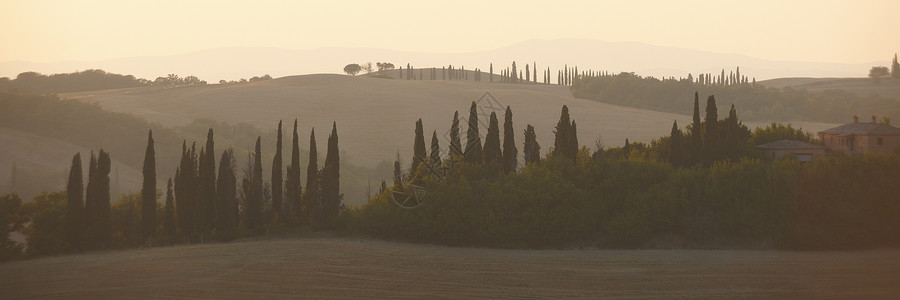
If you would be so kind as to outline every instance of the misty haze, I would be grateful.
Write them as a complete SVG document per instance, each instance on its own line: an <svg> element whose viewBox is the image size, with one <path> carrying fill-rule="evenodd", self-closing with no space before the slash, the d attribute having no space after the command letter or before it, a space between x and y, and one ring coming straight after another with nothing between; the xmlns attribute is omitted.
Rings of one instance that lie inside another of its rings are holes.
<svg viewBox="0 0 900 300"><path fill-rule="evenodd" d="M900 4L890 1L758 1L753 3L556 1L552 3L459 1L447 4L407 1L332 3L160 1L150 3L99 1L89 3L42 0L1 4L4 48L0 55L0 298L387 298L801 298L876 299L900 297L900 112L900 40L894 38Z"/></svg>

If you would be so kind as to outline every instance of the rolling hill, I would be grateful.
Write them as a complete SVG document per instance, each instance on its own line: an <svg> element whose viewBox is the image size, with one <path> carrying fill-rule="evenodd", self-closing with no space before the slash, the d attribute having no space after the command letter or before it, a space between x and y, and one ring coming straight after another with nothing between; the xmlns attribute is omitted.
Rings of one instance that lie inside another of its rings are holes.
<svg viewBox="0 0 900 300"><path fill-rule="evenodd" d="M796 89L803 89L812 91L831 90L843 90L855 93L862 96L873 94L900 101L900 80L889 78L883 78L877 83L873 79L860 77L852 78L821 78L800 77L780 78L757 82L767 87L782 88L789 86Z"/></svg>

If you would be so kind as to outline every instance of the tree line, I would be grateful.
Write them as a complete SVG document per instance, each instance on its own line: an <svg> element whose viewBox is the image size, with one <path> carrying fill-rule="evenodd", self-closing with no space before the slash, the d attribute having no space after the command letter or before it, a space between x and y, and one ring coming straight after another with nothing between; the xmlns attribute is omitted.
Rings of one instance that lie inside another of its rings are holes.
<svg viewBox="0 0 900 300"><path fill-rule="evenodd" d="M196 243L211 239L225 241L241 237L281 233L306 227L318 230L332 228L343 207L340 189L340 162L336 122L332 127L328 140L324 166L318 168L315 133L313 128L310 137L310 161L306 174L306 189L301 184L300 155L296 119L294 125L290 163L286 168L286 178L282 176L285 169L282 163L282 123L278 125L275 156L271 164L272 182L264 182L263 177L261 136L257 138L255 147L239 178L233 150L223 149L217 167L213 128L209 129L205 144L198 149L196 143L183 142L180 161L173 177L169 177L164 192L157 187L156 150L152 129L148 134L143 167L143 185L140 193L127 195L113 203L110 198L110 154L101 149L98 155L91 154L88 166L87 186L84 185L81 153L73 155L66 190L38 195L33 202L25 203L14 193L2 196L0 204L5 209L0 218L5 233L19 231L25 234L28 247L25 254L23 246L5 238L0 240L0 261L28 255L36 256L47 254L189 242ZM161 206L157 201L164 193L165 200Z"/></svg>
<svg viewBox="0 0 900 300"><path fill-rule="evenodd" d="M471 122L462 146L457 112L451 119L450 154L435 157L436 131L432 136L432 156L426 153L421 121L415 124L413 164L405 175L397 159L395 163L395 184L384 188L365 205L348 210L345 226L349 232L381 238L459 246L534 248L598 247L607 248L735 248L758 247L786 249L856 249L900 245L898 221L893 216L900 211L899 189L891 175L900 165L900 154L832 155L805 164L792 159L772 160L762 155L751 146L783 138L812 138L801 130L777 123L751 131L742 125L733 108L726 118L718 119L715 96L708 96L705 118L700 118L699 99L696 95L694 123L681 128L674 124L672 133L646 144L635 142L616 147L591 149L578 144L576 123L564 105L555 132L554 144L543 156L535 141L533 126L527 126L524 135L525 164L517 165L510 154L518 152L511 130L505 130L512 121L511 107L506 110L501 144L497 116L492 115L482 144L477 121ZM392 193L403 190L409 180L427 188L427 195L416 209L403 209L392 200ZM448 171L444 174L433 172L436 164ZM471 121L478 116L470 110Z"/></svg>

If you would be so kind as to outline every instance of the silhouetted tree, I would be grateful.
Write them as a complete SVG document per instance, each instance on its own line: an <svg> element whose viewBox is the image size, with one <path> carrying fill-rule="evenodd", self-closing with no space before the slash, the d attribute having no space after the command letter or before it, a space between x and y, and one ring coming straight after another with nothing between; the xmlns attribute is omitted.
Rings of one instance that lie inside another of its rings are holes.
<svg viewBox="0 0 900 300"><path fill-rule="evenodd" d="M301 172L300 165L300 157L299 142L297 128L297 119L295 119L294 124L292 143L291 162L287 169L285 186L286 195L285 202L287 209L290 221L295 224L300 224L300 218L302 218L301 203L301 193L302 189L300 176Z"/></svg>
<svg viewBox="0 0 900 300"><path fill-rule="evenodd" d="M536 134L532 125L528 124L524 134L524 148L523 148L525 163L540 163L540 147L536 139Z"/></svg>
<svg viewBox="0 0 900 300"><path fill-rule="evenodd" d="M499 128L498 120L495 113L491 112L488 130L485 139L483 151L484 158L483 160L486 165L493 162L502 163L502 151L500 147Z"/></svg>
<svg viewBox="0 0 900 300"><path fill-rule="evenodd" d="M452 122L450 132L450 142L449 155L454 159L463 159L463 151L460 139L459 126L458 111L455 111Z"/></svg>
<svg viewBox="0 0 900 300"><path fill-rule="evenodd" d="M185 142L183 142L182 154L179 166L176 170L176 174L174 184L177 218L177 224L183 234L191 238L194 232L198 180L197 169L197 157L195 150L195 145L188 149Z"/></svg>
<svg viewBox="0 0 900 300"><path fill-rule="evenodd" d="M239 218L237 196L237 180L235 174L235 162L233 156L233 151L230 149L225 149L222 154L219 163L216 197L217 195L216 225L217 231L225 231L233 229L238 223Z"/></svg>
<svg viewBox="0 0 900 300"><path fill-rule="evenodd" d="M513 83L516 83L516 77L518 73L515 61L513 61L512 64L511 75L510 77L511 81L509 82Z"/></svg>
<svg viewBox="0 0 900 300"><path fill-rule="evenodd" d="M82 166L80 153L76 153L73 157L68 179L66 191L67 199L66 222L66 236L71 247L75 250L81 249L84 229L84 192Z"/></svg>
<svg viewBox="0 0 900 300"><path fill-rule="evenodd" d="M493 67L491 62L489 70L490 76L490 82L493 82Z"/></svg>
<svg viewBox="0 0 900 300"><path fill-rule="evenodd" d="M464 155L465 156L464 160L469 163L476 164L480 164L483 162L482 147L478 126L478 116L476 103L473 101L470 108L470 112L468 121L467 138L467 143Z"/></svg>
<svg viewBox="0 0 900 300"><path fill-rule="evenodd" d="M301 199L306 212L305 216L310 222L319 214L321 202L321 198L318 177L318 164L317 149L314 130L313 127L311 130L309 145L309 161L308 161L306 189Z"/></svg>
<svg viewBox="0 0 900 300"><path fill-rule="evenodd" d="M344 67L343 71L349 75L354 76L359 73L362 69L362 67L358 64L352 63L354 64L349 64ZM401 78L402 76L402 71L401 73Z"/></svg>
<svg viewBox="0 0 900 300"><path fill-rule="evenodd" d="M573 145L573 141L571 140L573 136L572 124L570 118L567 106L564 105L562 109L560 118L556 127L553 153L554 157L565 157L574 160L578 149L570 149Z"/></svg>
<svg viewBox="0 0 900 300"><path fill-rule="evenodd" d="M329 225L335 220L338 215L342 199L342 195L340 192L340 161L338 145L338 136L336 128L336 122L334 122L331 134L329 135L328 144L322 178L322 194L324 211L323 218L324 216L325 225Z"/></svg>
<svg viewBox="0 0 900 300"><path fill-rule="evenodd" d="M261 160L261 137L258 137L252 159L253 159L251 169L249 173L250 192L248 196L245 200L246 202L245 222L252 235L263 225L263 188Z"/></svg>
<svg viewBox="0 0 900 300"><path fill-rule="evenodd" d="M430 154L429 158L431 163L435 165L439 164L441 160L440 155L440 148L438 140L436 133L436 130L435 130L432 137L430 147Z"/></svg>
<svg viewBox="0 0 900 300"><path fill-rule="evenodd" d="M508 105L505 112L504 129L503 154L503 163L504 169L507 173L515 171L517 166L517 157L518 153L514 139L514 133L511 108Z"/></svg>
<svg viewBox="0 0 900 300"><path fill-rule="evenodd" d="M703 141L705 156L705 163L711 163L719 158L720 138L719 140L720 132L718 126L717 109L715 97L712 95L708 97L706 107L706 114L704 122L705 127Z"/></svg>
<svg viewBox="0 0 900 300"><path fill-rule="evenodd" d="M415 174L417 168L427 157L425 145L422 120L419 118L415 125L415 131L414 144L413 155L410 168L409 174Z"/></svg>
<svg viewBox="0 0 900 300"><path fill-rule="evenodd" d="M214 145L214 136L213 129L209 127L205 146L201 150L200 159L198 162L198 185L197 225L198 229L202 235L211 233L215 225L216 209L216 171Z"/></svg>
<svg viewBox="0 0 900 300"><path fill-rule="evenodd" d="M271 176L272 209L279 221L284 222L288 221L283 211L284 206L283 199L284 192L283 188L282 157L282 121L280 120L277 127L275 157L273 158Z"/></svg>
<svg viewBox="0 0 900 300"><path fill-rule="evenodd" d="M892 78L900 78L900 63L898 63L898 57L896 53L892 61L891 70L891 74Z"/></svg>
<svg viewBox="0 0 900 300"><path fill-rule="evenodd" d="M673 126L671 130L669 141L669 153L668 157L669 161L672 166L679 167L683 166L683 139L681 131L678 127L677 120L673 122Z"/></svg>
<svg viewBox="0 0 900 300"><path fill-rule="evenodd" d="M167 188L165 206L165 217L163 225L164 227L163 229L166 236L170 241L174 240L176 236L176 227L174 195L173 188L172 178L170 177L167 182Z"/></svg>
<svg viewBox="0 0 900 300"><path fill-rule="evenodd" d="M111 161L109 155L101 149L96 159L92 153L91 166L89 173L88 194L86 198L86 222L89 239L94 248L106 248L111 237L110 218L110 192L109 194L110 182L109 175L111 168Z"/></svg>
<svg viewBox="0 0 900 300"><path fill-rule="evenodd" d="M525 80L526 82L530 82L531 80L529 65L527 64L526 63L525 74Z"/></svg>
<svg viewBox="0 0 900 300"><path fill-rule="evenodd" d="M156 196L156 168L154 142L151 129L148 135L148 139L143 166L143 183L141 197L142 204L141 208L142 216L142 228L143 236L147 241L147 246L152 246L152 237L156 229L156 211L157 207Z"/></svg>
<svg viewBox="0 0 900 300"><path fill-rule="evenodd" d="M697 163L701 160L702 154L702 143L701 128L702 130L701 120L699 114L699 96L698 92L695 92L694 104L693 111L693 117L691 127L690 156L693 164Z"/></svg>

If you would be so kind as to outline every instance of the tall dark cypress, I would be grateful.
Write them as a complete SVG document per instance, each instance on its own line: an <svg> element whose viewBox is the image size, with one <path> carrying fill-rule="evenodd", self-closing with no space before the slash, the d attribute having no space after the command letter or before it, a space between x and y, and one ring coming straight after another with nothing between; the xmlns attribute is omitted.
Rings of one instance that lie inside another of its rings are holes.
<svg viewBox="0 0 900 300"><path fill-rule="evenodd" d="M163 227L164 233L170 241L174 240L176 236L176 230L175 208L172 178L170 177L167 183L167 187L165 207L165 217Z"/></svg>
<svg viewBox="0 0 900 300"><path fill-rule="evenodd" d="M306 182L306 190L303 194L302 199L306 213L305 216L309 221L313 221L313 218L316 217L321 209L321 199L320 190L318 182L318 162L317 149L314 128L311 131L309 145L309 157Z"/></svg>
<svg viewBox="0 0 900 300"><path fill-rule="evenodd" d="M462 159L464 153L461 144L459 130L459 126L458 111L454 112L453 120L451 125L450 134L450 139L449 154L452 159Z"/></svg>
<svg viewBox="0 0 900 300"><path fill-rule="evenodd" d="M554 157L566 157L574 160L574 156L570 156L571 152L570 148L572 144L570 140L571 136L571 122L567 106L565 104L562 109L560 118L554 132L555 136L553 154Z"/></svg>
<svg viewBox="0 0 900 300"><path fill-rule="evenodd" d="M719 137L720 133L718 126L718 122L716 101L713 95L708 97L706 107L706 114L704 122L705 127L704 130L703 142L705 155L705 159L706 163L711 163L719 158L720 141Z"/></svg>
<svg viewBox="0 0 900 300"><path fill-rule="evenodd" d="M300 176L301 172L300 167L300 159L299 142L297 128L297 120L295 118L292 141L291 162L287 169L285 185L286 196L285 200L287 215L289 215L289 221L294 224L299 224L302 218L301 201L301 193L302 189Z"/></svg>
<svg viewBox="0 0 900 300"><path fill-rule="evenodd" d="M491 62L489 69L490 76L489 81L492 82L493 82L493 67Z"/></svg>
<svg viewBox="0 0 900 300"><path fill-rule="evenodd" d="M219 162L219 166L216 184L216 227L217 231L227 231L232 229L238 224L237 180L235 174L235 167L232 149L225 149L222 154Z"/></svg>
<svg viewBox="0 0 900 300"><path fill-rule="evenodd" d="M200 158L198 162L198 171L197 180L198 184L197 191L197 197L198 201L196 204L197 229L203 234L207 234L211 233L215 225L216 207L216 174L214 142L214 133L212 128L209 127L205 147L201 148Z"/></svg>
<svg viewBox="0 0 900 300"><path fill-rule="evenodd" d="M526 64L525 73L525 79L526 83L527 83L531 81L531 78L529 66L530 65Z"/></svg>
<svg viewBox="0 0 900 300"><path fill-rule="evenodd" d="M96 191L96 209L95 232L98 244L102 249L108 247L111 236L110 203L110 179L109 175L111 171L111 160L109 154L102 149L100 149L97 160L97 172L96 181L98 182Z"/></svg>
<svg viewBox="0 0 900 300"><path fill-rule="evenodd" d="M414 144L413 155L410 168L409 174L415 174L419 164L423 162L427 158L426 153L424 137L422 120L419 118L415 125L415 131Z"/></svg>
<svg viewBox="0 0 900 300"><path fill-rule="evenodd" d="M525 162L526 164L531 163L540 163L540 147L536 139L536 135L533 125L528 124L524 134L524 144L523 151Z"/></svg>
<svg viewBox="0 0 900 300"><path fill-rule="evenodd" d="M279 120L277 131L276 142L275 156L272 163L271 178L272 208L279 221L287 221L286 214L282 213L284 207L283 198L284 192L283 188L282 157L282 121Z"/></svg>
<svg viewBox="0 0 900 300"><path fill-rule="evenodd" d="M698 92L695 92L695 95L693 111L693 117L691 127L690 157L691 157L692 164L696 163L700 161L702 157L702 143L701 130L702 128L701 119L699 115L699 96Z"/></svg>
<svg viewBox="0 0 900 300"><path fill-rule="evenodd" d="M141 196L142 202L141 210L142 214L142 226L143 236L147 241L148 246L152 246L152 237L156 229L156 168L154 142L151 129L148 135L148 139L143 166L143 183Z"/></svg>
<svg viewBox="0 0 900 300"><path fill-rule="evenodd" d="M485 139L483 151L484 159L484 163L486 164L494 162L498 163L502 163L502 151L500 147L499 128L498 120L495 113L493 111L490 116L489 125Z"/></svg>
<svg viewBox="0 0 900 300"><path fill-rule="evenodd" d="M97 159L93 151L91 151L90 161L89 159L88 182L86 188L85 202L83 214L84 226L84 230L83 234L84 240L83 244L88 248L93 249L98 248L96 229L96 223L99 218L97 214L98 210L98 195L97 191L98 181Z"/></svg>
<svg viewBox="0 0 900 300"><path fill-rule="evenodd" d="M507 173L515 171L517 166L517 157L518 153L514 139L514 132L512 120L512 113L511 108L507 106L505 114L504 126L503 149L503 163L504 169Z"/></svg>
<svg viewBox="0 0 900 300"><path fill-rule="evenodd" d="M258 137L255 148L249 180L250 184L250 192L249 196L246 200L246 224L252 235L261 228L264 222L263 215L263 186L261 160L261 137Z"/></svg>
<svg viewBox="0 0 900 300"><path fill-rule="evenodd" d="M478 116L476 103L473 101L471 105L468 122L467 137L467 144L464 153L464 160L469 163L476 164L481 164L483 161L481 140L478 128Z"/></svg>
<svg viewBox="0 0 900 300"><path fill-rule="evenodd" d="M80 153L76 153L73 157L68 179L66 191L67 197L66 224L66 233L69 244L73 250L77 250L81 249L84 229L84 191L82 165Z"/></svg>
<svg viewBox="0 0 900 300"><path fill-rule="evenodd" d="M518 74L517 67L515 61L513 61L512 64L511 74L511 78L510 78L512 83L516 83Z"/></svg>
<svg viewBox="0 0 900 300"><path fill-rule="evenodd" d="M440 155L440 148L438 140L436 133L436 130L435 130L432 137L430 147L430 151L429 160L432 165L437 165L439 164L441 160Z"/></svg>
<svg viewBox="0 0 900 300"><path fill-rule="evenodd" d="M331 134L329 136L324 169L323 167L322 185L324 216L325 225L329 225L337 218L342 198L340 191L340 161L338 143L338 136L336 128L336 122L334 122Z"/></svg>
<svg viewBox="0 0 900 300"><path fill-rule="evenodd" d="M669 152L668 158L671 165L677 167L682 167L682 151L683 145L682 138L682 134L679 128L678 128L677 119L673 124L670 135L669 144Z"/></svg>
<svg viewBox="0 0 900 300"><path fill-rule="evenodd" d="M575 120L572 120L569 130L569 136L568 140L569 144L567 148L569 152L567 156L572 157L574 160L577 156L579 149L577 134L577 126Z"/></svg>

